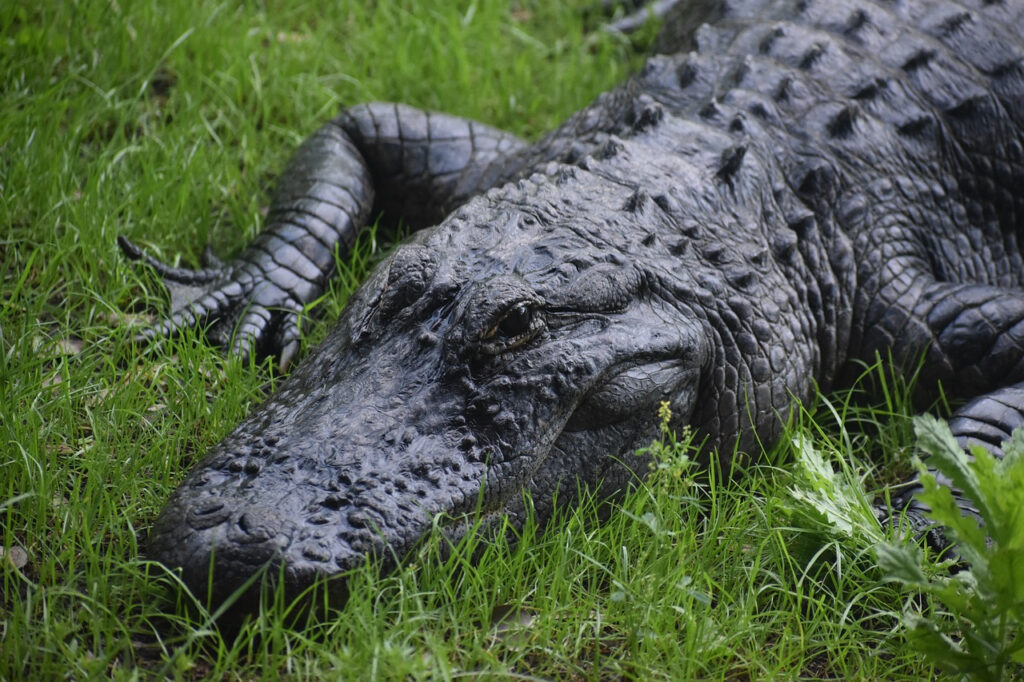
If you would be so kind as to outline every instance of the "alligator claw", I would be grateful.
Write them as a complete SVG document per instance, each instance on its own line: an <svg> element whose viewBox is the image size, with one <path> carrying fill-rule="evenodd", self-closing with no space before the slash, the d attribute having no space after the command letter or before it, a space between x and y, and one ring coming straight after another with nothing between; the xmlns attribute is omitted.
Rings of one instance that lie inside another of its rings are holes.
<svg viewBox="0 0 1024 682"><path fill-rule="evenodd" d="M123 235L118 235L117 240L118 244L127 258L134 261L141 260L151 267L161 278L175 283L192 286L207 283L213 281L222 275L222 270L218 268L205 268L197 270L170 266L157 259Z"/></svg>
<svg viewBox="0 0 1024 682"><path fill-rule="evenodd" d="M200 257L203 264L206 268L224 269L226 265L224 261L217 257L209 243L204 249Z"/></svg>
<svg viewBox="0 0 1024 682"><path fill-rule="evenodd" d="M297 353L300 346L301 326L299 314L300 310L295 310L286 314L278 328L275 347L279 349L279 367L283 370L287 369Z"/></svg>
<svg viewBox="0 0 1024 682"><path fill-rule="evenodd" d="M155 271L172 291L173 311L157 324L142 331L135 336L136 342L147 343L160 338L174 338L187 328L197 328L206 325L208 338L244 361L255 352L258 356L277 355L280 370L286 370L299 347L301 305L286 291L259 274L258 267L244 261L222 262L207 248L202 259L209 267L195 270L170 266L157 259L123 236L118 236L118 244L130 260L143 261Z"/></svg>
<svg viewBox="0 0 1024 682"><path fill-rule="evenodd" d="M914 496L919 489L906 492L892 499L890 508L883 503L876 503L875 508L880 524L890 526L897 537L911 537L917 543L926 545L936 556L945 559L956 559L956 549L942 531L942 526L926 515L931 510Z"/></svg>

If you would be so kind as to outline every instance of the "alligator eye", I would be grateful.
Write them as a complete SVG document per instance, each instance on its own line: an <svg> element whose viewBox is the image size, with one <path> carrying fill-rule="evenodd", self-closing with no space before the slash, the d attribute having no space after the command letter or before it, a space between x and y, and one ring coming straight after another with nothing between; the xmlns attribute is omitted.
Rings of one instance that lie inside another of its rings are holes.
<svg viewBox="0 0 1024 682"><path fill-rule="evenodd" d="M510 338L522 335L530 331L533 314L532 309L524 302L516 305L505 315L499 323L496 328L497 333Z"/></svg>
<svg viewBox="0 0 1024 682"><path fill-rule="evenodd" d="M484 343L480 349L489 354L497 354L519 346L529 341L540 330L543 325L541 321L535 314L535 305L529 301L522 301L509 308L499 320L482 334L480 338Z"/></svg>

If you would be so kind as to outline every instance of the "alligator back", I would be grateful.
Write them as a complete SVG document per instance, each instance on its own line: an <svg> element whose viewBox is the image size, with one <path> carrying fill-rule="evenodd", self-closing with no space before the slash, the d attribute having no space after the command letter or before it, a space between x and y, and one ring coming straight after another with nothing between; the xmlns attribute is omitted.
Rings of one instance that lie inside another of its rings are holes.
<svg viewBox="0 0 1024 682"><path fill-rule="evenodd" d="M899 231L913 231L926 250L939 278L1019 286L1022 271L1016 239L1024 198L1016 189L1024 178L1024 70L1021 66L1024 4L1017 2L976 3L908 1L904 2L823 1L799 2L728 2L717 25L701 27L694 38L698 51L649 66L662 72L649 89L679 112L744 134L744 127L757 126L752 138L768 138L765 152L783 157L787 182L812 207L846 193L849 204L863 198L878 206L875 210L840 222L849 233L872 231L905 199L917 209L913 215L897 216ZM661 48L681 47L670 32L661 36ZM686 14L692 10L683 2L675 11ZM667 76L673 67L678 85Z"/></svg>
<svg viewBox="0 0 1024 682"><path fill-rule="evenodd" d="M823 342L839 346L846 358L870 360L874 352L898 345L906 360L925 351L934 328L898 336L890 327L923 315L915 288L932 286L933 282L1021 287L1024 269L1019 241L1024 203L1024 87L1021 37L1024 33L1024 2L977 3L908 1L880 2L736 2L700 11L720 17L715 24L702 26L693 37L670 32L679 20L670 17L658 44L664 49L695 47L697 52L652 59L637 86L679 114L726 131L778 162L781 175L776 197L786 212L786 221L802 239L822 238L839 288L849 287L853 301L829 300L833 282L823 282L823 310L835 306L850 313L849 332ZM827 328L843 327L842 312L825 320ZM955 372L936 371L930 378L956 381ZM826 276L821 263L807 262L808 272ZM675 11L687 17L695 11L684 2Z"/></svg>

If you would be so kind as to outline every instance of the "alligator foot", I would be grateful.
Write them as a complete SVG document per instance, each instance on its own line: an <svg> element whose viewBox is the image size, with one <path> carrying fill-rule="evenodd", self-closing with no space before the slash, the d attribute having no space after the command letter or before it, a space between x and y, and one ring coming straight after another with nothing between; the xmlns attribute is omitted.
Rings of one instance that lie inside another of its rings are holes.
<svg viewBox="0 0 1024 682"><path fill-rule="evenodd" d="M172 312L157 325L144 330L135 337L138 342L149 342L160 337L176 337L183 329L209 323L208 336L216 343L245 360L254 353L259 356L278 355L281 371L287 368L299 348L301 304L283 288L263 276L256 264L243 261L221 262L207 249L203 257L205 267L197 270L170 266L153 257L124 236L118 236L118 244L129 259L143 261L152 268L176 294Z"/></svg>
<svg viewBox="0 0 1024 682"><path fill-rule="evenodd" d="M949 420L950 431L961 448L968 452L973 447L982 447L997 458L1004 457L1003 446L1015 430L1024 426L1024 412L1017 406L1024 405L1024 384L1014 384L978 397L958 409ZM915 498L923 489L916 476L906 483L906 488L892 499L892 508L879 507L879 517L882 523L889 523L899 530L907 528L916 540L925 542L941 557L957 559L956 547L946 538L938 524L926 516L930 508ZM965 498L952 480L936 470L931 470L940 484L951 489L962 514L973 517L983 524L980 512L974 502Z"/></svg>
<svg viewBox="0 0 1024 682"><path fill-rule="evenodd" d="M919 544L926 545L936 557L956 559L956 548L945 535L942 530L942 526L927 516L931 509L915 497L923 488L919 485L915 485L892 499L890 508L883 502L876 503L875 508L880 524L892 526L896 537L909 537Z"/></svg>

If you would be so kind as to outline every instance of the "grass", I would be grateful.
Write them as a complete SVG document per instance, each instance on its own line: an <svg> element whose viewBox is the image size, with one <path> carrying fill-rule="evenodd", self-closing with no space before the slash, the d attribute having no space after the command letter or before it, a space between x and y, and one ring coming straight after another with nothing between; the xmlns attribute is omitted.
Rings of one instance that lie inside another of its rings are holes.
<svg viewBox="0 0 1024 682"><path fill-rule="evenodd" d="M134 329L167 304L157 281L119 256L114 238L123 232L169 260L194 264L205 243L228 255L257 232L273 179L296 144L342 104L385 98L471 116L533 138L624 76L640 62L638 46L593 30L602 20L584 11L598 2L447 2L141 3L86 1L0 4L0 532L3 550L0 604L0 678L9 680L111 677L377 679L481 677L596 679L922 678L933 670L906 646L900 622L909 591L882 580L868 544L838 539L792 511L790 489L796 482L789 439L736 482L698 479L673 447L651 479L611 512L591 503L569 512L544 535L528 529L515 549L493 543L473 562L468 546L442 561L431 544L394 575L355 574L349 603L327 618L294 624L274 601L234 639L225 639L164 569L139 557L146 529L185 470L260 401L276 380L265 368L229 360L190 337L140 350L129 343ZM890 473L912 441L905 388L885 380L887 401L865 408L850 393L821 399L794 417L793 432L805 434L825 456L877 491L900 476ZM318 339L382 247L368 237L327 299L308 339Z"/></svg>
<svg viewBox="0 0 1024 682"><path fill-rule="evenodd" d="M994 681L1019 678L1024 664L1024 639L1020 635L1024 621L1024 516L1019 511L1024 508L1024 431L1017 430L1005 445L1003 458L997 459L983 448L974 446L969 456L955 440L947 425L929 414L914 418L919 447L929 455L929 465L949 479L977 511L977 517L965 514L952 492L918 461L923 490L918 499L930 508L929 516L943 525L944 536L955 545L955 555L938 564L925 558L920 548L913 544L881 542L877 549L879 563L887 573L887 578L934 597L937 607L925 613L910 608L903 614L911 644L941 668L964 679ZM959 570L949 571L952 562L960 563Z"/></svg>

